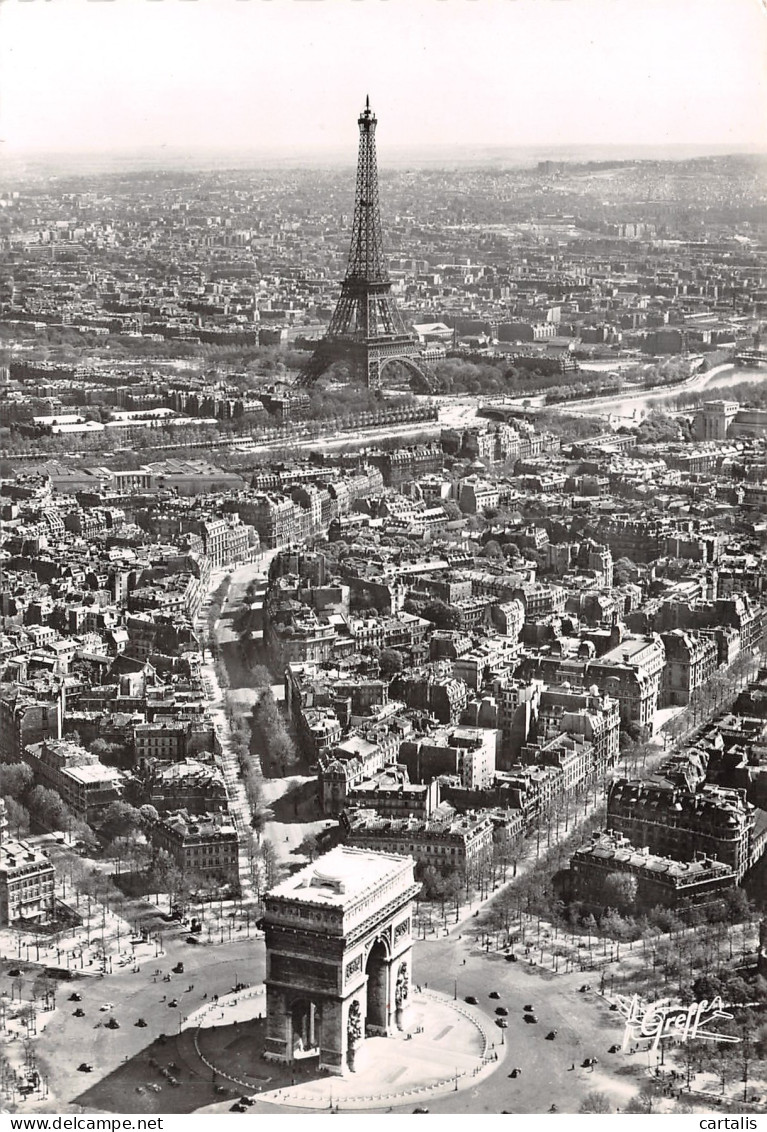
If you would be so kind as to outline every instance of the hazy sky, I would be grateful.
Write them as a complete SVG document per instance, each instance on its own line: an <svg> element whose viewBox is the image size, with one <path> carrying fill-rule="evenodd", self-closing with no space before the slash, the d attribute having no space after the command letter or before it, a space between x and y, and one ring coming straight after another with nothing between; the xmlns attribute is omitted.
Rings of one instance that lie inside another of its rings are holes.
<svg viewBox="0 0 767 1132"><path fill-rule="evenodd" d="M354 151L357 113L368 90L380 121L379 136L391 150L410 146L712 144L767 147L767 0L31 0L0 0L0 134L8 150L110 150L152 146L293 149L297 155L315 150Z"/></svg>

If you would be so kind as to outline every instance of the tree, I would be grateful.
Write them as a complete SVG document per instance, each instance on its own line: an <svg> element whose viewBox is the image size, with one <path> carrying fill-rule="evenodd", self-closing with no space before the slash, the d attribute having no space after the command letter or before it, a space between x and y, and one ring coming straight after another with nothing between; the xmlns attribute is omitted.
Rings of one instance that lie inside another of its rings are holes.
<svg viewBox="0 0 767 1132"><path fill-rule="evenodd" d="M736 1059L738 1055L728 1043L720 1043L710 1057L709 1062L710 1068L718 1075L722 1095L724 1095L728 1084L733 1078L736 1068Z"/></svg>
<svg viewBox="0 0 767 1132"><path fill-rule="evenodd" d="M603 885L603 898L605 906L623 912L632 910L635 905L638 886L637 876L620 872L614 872L607 875Z"/></svg>
<svg viewBox="0 0 767 1132"><path fill-rule="evenodd" d="M298 761L298 752L294 741L287 729L275 701L270 687L265 687L253 709L251 720L251 749L272 766L276 766L283 775L294 769Z"/></svg>
<svg viewBox="0 0 767 1132"><path fill-rule="evenodd" d="M123 744L118 743L106 740L102 738L97 738L93 740L88 749L93 754L102 762L106 764L113 765L120 762L125 754L125 748Z"/></svg>
<svg viewBox="0 0 767 1132"><path fill-rule="evenodd" d="M33 788L26 796L30 817L44 827L57 830L65 830L71 818L70 813L57 791L38 785Z"/></svg>
<svg viewBox="0 0 767 1132"><path fill-rule="evenodd" d="M594 1091L586 1095L580 1106L579 1113L602 1114L610 1113L612 1110L608 1096L604 1092Z"/></svg>
<svg viewBox="0 0 767 1132"><path fill-rule="evenodd" d="M482 555L487 558L496 559L502 559L504 556L500 545L495 539L490 539L485 545L482 551Z"/></svg>
<svg viewBox="0 0 767 1132"><path fill-rule="evenodd" d="M109 853L116 863L118 876L120 874L122 862L126 862L131 873L135 871L135 867L138 856L137 850L138 846L135 836L117 836L111 841Z"/></svg>
<svg viewBox="0 0 767 1132"><path fill-rule="evenodd" d="M298 848L300 853L306 854L310 861L314 861L321 851L320 843L318 837L314 834L308 833L303 839Z"/></svg>
<svg viewBox="0 0 767 1132"><path fill-rule="evenodd" d="M9 827L15 833L16 837L20 837L29 832L30 826L30 819L28 810L21 804L12 797L8 796L4 798Z"/></svg>
<svg viewBox="0 0 767 1132"><path fill-rule="evenodd" d="M379 660L380 667L382 674L392 676L402 671L404 664L403 654L399 650L392 648L384 648L381 652Z"/></svg>
<svg viewBox="0 0 767 1132"><path fill-rule="evenodd" d="M172 895L176 890L179 877L179 871L173 858L164 850L158 850L153 859L149 876L149 887L158 897L161 892L168 894L170 904L172 902Z"/></svg>
<svg viewBox="0 0 767 1132"><path fill-rule="evenodd" d="M140 818L143 823L149 825L159 820L159 811L152 805L147 803L142 805L139 809Z"/></svg>
<svg viewBox="0 0 767 1132"><path fill-rule="evenodd" d="M127 803L117 800L109 805L103 815L101 826L102 833L111 841L119 837L125 837L131 834L141 825L141 815L139 810Z"/></svg>
<svg viewBox="0 0 767 1132"><path fill-rule="evenodd" d="M275 849L270 841L265 841L262 850L262 854L266 886L270 887L275 884L278 878L279 870L279 860Z"/></svg>
<svg viewBox="0 0 767 1132"><path fill-rule="evenodd" d="M272 678L268 669L263 664L256 664L251 671L251 676L254 688L266 688L271 686Z"/></svg>
<svg viewBox="0 0 767 1132"><path fill-rule="evenodd" d="M18 799L33 787L34 777L31 768L25 763L0 764L0 796Z"/></svg>
<svg viewBox="0 0 767 1132"><path fill-rule="evenodd" d="M661 1094L662 1086L660 1080L653 1078L647 1078L641 1083L638 1097L631 1099L639 1101L639 1107L633 1109L629 1107L626 1111L652 1113L654 1110L654 1105L657 1098Z"/></svg>
<svg viewBox="0 0 767 1132"><path fill-rule="evenodd" d="M77 819L73 819L69 824L68 830L71 840L82 843L87 851L92 851L98 847L98 839L89 825L84 821Z"/></svg>
<svg viewBox="0 0 767 1132"><path fill-rule="evenodd" d="M626 938L627 928L627 923L615 909L610 908L606 914L601 919L601 926L602 930L609 938L621 940Z"/></svg>
<svg viewBox="0 0 767 1132"><path fill-rule="evenodd" d="M618 561L614 563L613 574L614 583L617 585L624 585L635 580L638 575L638 571L633 561L626 557L621 557Z"/></svg>
<svg viewBox="0 0 767 1132"><path fill-rule="evenodd" d="M438 599L427 604L424 609L423 614L424 618L433 622L437 629L441 629L448 630L457 628L460 612Z"/></svg>

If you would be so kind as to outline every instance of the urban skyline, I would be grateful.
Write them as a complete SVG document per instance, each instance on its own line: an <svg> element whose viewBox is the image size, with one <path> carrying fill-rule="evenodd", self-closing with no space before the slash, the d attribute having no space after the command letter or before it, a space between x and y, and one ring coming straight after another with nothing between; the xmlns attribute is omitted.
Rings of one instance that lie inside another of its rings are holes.
<svg viewBox="0 0 767 1132"><path fill-rule="evenodd" d="M6 1112L278 1115L358 1111L405 1114L660 1113L765 1114L767 1109L767 154L755 153L764 110L759 4L724 0L281 0L2 1L0 168L0 1103Z"/></svg>

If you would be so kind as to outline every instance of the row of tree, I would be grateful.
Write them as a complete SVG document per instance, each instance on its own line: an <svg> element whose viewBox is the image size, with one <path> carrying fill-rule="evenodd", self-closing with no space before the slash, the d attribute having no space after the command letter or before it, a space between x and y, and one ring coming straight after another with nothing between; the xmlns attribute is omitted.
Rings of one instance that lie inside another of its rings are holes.
<svg viewBox="0 0 767 1132"><path fill-rule="evenodd" d="M66 805L57 791L34 783L33 771L26 763L0 764L0 796L4 798L10 831L18 838L28 833L32 824L49 831L68 831L72 836L91 844L95 843L95 838L89 826L74 815Z"/></svg>
<svg viewBox="0 0 767 1132"><path fill-rule="evenodd" d="M270 684L260 686L258 700L254 705L251 720L250 752L258 759L265 774L272 776L284 776L296 771L299 764L299 755L296 744L276 703Z"/></svg>

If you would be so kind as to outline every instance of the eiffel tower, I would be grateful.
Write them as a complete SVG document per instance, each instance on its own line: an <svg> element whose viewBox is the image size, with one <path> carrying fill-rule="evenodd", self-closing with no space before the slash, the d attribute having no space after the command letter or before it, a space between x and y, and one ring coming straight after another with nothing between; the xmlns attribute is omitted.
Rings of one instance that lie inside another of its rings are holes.
<svg viewBox="0 0 767 1132"><path fill-rule="evenodd" d="M360 135L356 184L355 207L349 260L339 299L327 332L296 382L303 386L310 385L336 361L347 361L353 379L361 381L374 391L380 391L383 371L390 362L399 362L411 373L423 390L430 391L434 383L420 361L418 339L408 332L391 293L391 284L384 258L379 203L375 134L377 120L366 97L366 105L358 120Z"/></svg>

